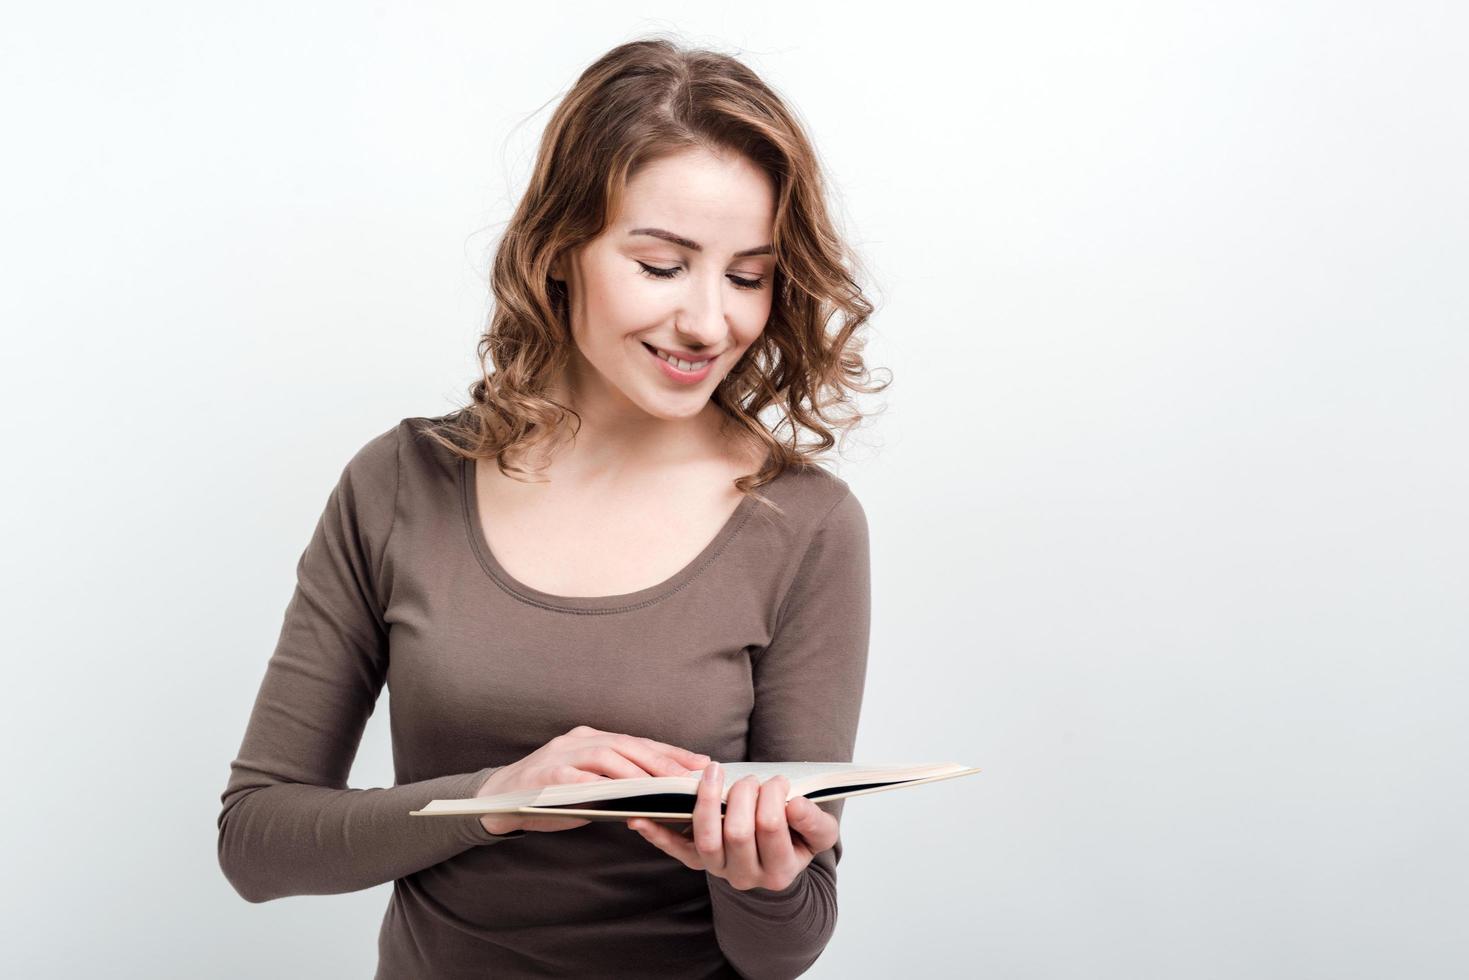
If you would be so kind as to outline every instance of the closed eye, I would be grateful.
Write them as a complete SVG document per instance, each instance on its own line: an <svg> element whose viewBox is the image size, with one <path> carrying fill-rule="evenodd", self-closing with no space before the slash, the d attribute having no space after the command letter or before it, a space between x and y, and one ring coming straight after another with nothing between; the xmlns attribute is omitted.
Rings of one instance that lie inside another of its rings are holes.
<svg viewBox="0 0 1469 980"><path fill-rule="evenodd" d="M681 267L665 268L651 266L639 261L638 264L641 268L641 274L651 278L663 280L668 280L676 277ZM766 277L762 277L752 280L731 275L727 277L740 289L757 290L763 288L766 282Z"/></svg>

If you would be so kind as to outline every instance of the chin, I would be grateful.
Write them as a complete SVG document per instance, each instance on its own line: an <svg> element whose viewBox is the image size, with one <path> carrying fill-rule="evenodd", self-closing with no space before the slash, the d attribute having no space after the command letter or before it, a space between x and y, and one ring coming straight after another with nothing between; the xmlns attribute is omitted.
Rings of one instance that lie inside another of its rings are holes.
<svg viewBox="0 0 1469 980"><path fill-rule="evenodd" d="M708 399L699 397L692 390L679 397L660 399L640 399L638 403L648 415L668 421L676 421L685 420L698 415L704 408Z"/></svg>

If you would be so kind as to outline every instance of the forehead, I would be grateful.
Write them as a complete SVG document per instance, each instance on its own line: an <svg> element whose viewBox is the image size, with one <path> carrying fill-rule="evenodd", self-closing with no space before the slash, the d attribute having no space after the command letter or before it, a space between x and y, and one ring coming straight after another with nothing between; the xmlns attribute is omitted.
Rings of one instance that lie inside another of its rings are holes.
<svg viewBox="0 0 1469 980"><path fill-rule="evenodd" d="M703 244L706 251L735 251L768 241L774 220L775 190L771 178L747 158L733 154L715 154L699 148L652 161L636 173L626 187L612 231L623 237L634 228L650 225L667 229Z"/></svg>

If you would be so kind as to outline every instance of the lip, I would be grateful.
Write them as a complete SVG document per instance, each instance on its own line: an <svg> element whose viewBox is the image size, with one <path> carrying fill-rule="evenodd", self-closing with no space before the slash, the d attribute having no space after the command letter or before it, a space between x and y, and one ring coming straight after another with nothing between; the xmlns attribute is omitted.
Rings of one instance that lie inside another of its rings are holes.
<svg viewBox="0 0 1469 980"><path fill-rule="evenodd" d="M699 383L707 377L713 367L716 357L700 356L699 359L708 358L708 363L703 367L695 371L683 371L660 356L651 345L643 343L643 348L655 365L661 369L665 376L678 383L691 385ZM679 356L687 358L687 355L674 352L668 352Z"/></svg>

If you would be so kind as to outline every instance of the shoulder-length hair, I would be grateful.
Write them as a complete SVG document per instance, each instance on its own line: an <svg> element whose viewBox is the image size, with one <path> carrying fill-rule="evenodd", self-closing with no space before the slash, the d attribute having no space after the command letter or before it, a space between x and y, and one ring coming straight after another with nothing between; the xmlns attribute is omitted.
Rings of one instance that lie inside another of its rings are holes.
<svg viewBox="0 0 1469 980"><path fill-rule="evenodd" d="M482 377L469 388L470 403L424 431L460 457L496 459L503 474L528 473L517 461L556 433L577 412L544 394L570 360L572 343L566 286L548 274L557 256L599 236L615 213L630 177L656 159L694 147L741 154L772 177L776 190L772 311L765 327L711 396L735 437L765 448L763 467L734 481L737 490L765 500L756 490L789 468L811 465L864 417L851 396L884 390L892 381L874 383L860 353L866 341L858 334L874 310L848 270L861 264L838 234L829 215L817 153L794 113L754 72L734 57L702 49L687 49L657 36L616 46L585 70L559 105L543 132L530 182L498 244L490 277L495 306L478 346ZM486 355L496 370L484 371ZM778 416L768 427L763 414Z"/></svg>

